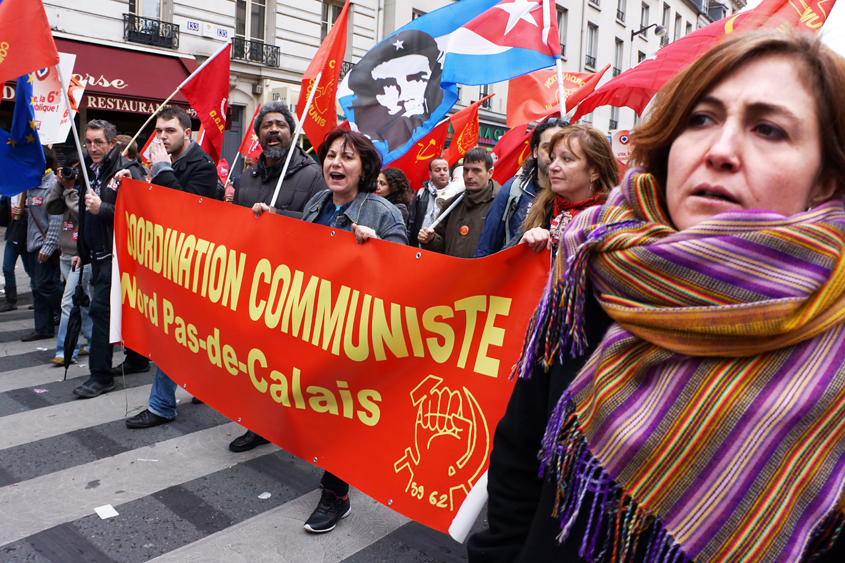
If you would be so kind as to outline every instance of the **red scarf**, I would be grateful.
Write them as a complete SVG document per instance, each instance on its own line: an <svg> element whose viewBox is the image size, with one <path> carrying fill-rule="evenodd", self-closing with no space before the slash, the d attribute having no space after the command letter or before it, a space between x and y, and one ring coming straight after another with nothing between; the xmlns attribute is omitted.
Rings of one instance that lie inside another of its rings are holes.
<svg viewBox="0 0 845 563"><path fill-rule="evenodd" d="M554 212L550 227L550 236L554 244L558 244L561 236L576 215L585 209L604 203L605 198L605 194L596 194L596 195L583 201L573 202L567 200L559 195L556 196L554 204Z"/></svg>

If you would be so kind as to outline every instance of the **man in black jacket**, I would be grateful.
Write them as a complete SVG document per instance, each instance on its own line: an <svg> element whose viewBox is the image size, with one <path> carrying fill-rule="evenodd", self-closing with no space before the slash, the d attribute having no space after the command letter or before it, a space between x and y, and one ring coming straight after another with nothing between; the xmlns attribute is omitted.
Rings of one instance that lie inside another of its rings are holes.
<svg viewBox="0 0 845 563"><path fill-rule="evenodd" d="M295 218L300 218L305 205L313 196L327 188L320 166L299 147L291 141L295 125L293 116L282 102L270 102L262 106L254 121L254 128L263 150L256 165L243 173L235 189L233 203L240 206L251 207L258 203L264 203L269 206L273 205L272 198L288 152L294 151L275 206L275 213Z"/></svg>
<svg viewBox="0 0 845 563"><path fill-rule="evenodd" d="M440 210L436 205L437 192L449 186L449 164L443 157L436 157L429 161L429 168L430 180L423 183L422 188L417 191L409 210L409 245L419 248L418 234L421 229L429 227L439 214Z"/></svg>
<svg viewBox="0 0 845 563"><path fill-rule="evenodd" d="M186 112L178 107L169 106L162 109L156 121L156 138L150 146L150 159L153 174L152 183L161 186L208 198L215 198L218 178L214 162L197 143L191 140L191 126L190 119ZM126 427L136 429L152 427L175 420L177 403L175 396L176 384L158 367L151 390L148 409L131 418L126 420Z"/></svg>
<svg viewBox="0 0 845 563"><path fill-rule="evenodd" d="M95 397L114 388L114 378L112 368L113 347L109 342L110 298L115 206L120 177L130 176L135 179L143 180L143 171L137 163L133 163L120 156L120 146L116 141L116 129L112 124L103 120L92 120L86 125L85 144L88 154L84 161L89 176L91 191L86 190L81 173L76 174L76 180L61 178L57 179L64 189L72 189L75 181L80 183L81 200L85 201L85 211L80 213L77 244L78 254L71 262L75 266L92 263L92 296L89 313L93 326L89 353L90 379L74 390L74 394L81 398Z"/></svg>

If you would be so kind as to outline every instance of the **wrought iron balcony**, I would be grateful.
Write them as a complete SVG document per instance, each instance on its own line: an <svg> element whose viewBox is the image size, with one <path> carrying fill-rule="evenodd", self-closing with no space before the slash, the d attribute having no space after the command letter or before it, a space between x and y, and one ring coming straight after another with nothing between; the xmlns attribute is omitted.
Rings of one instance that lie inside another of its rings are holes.
<svg viewBox="0 0 845 563"><path fill-rule="evenodd" d="M616 13L616 19L620 21L620 22L624 22L625 20L625 12L621 10L617 10Z"/></svg>
<svg viewBox="0 0 845 563"><path fill-rule="evenodd" d="M269 45L262 42L248 40L239 36L235 36L232 41L231 56L231 60L239 60L261 64L271 67L280 67L280 47L273 45Z"/></svg>
<svg viewBox="0 0 845 563"><path fill-rule="evenodd" d="M621 69L617 68L618 67L613 67L612 69L612 73L613 77L615 77L622 73Z"/></svg>
<svg viewBox="0 0 845 563"><path fill-rule="evenodd" d="M618 124L617 120L610 119L609 122L609 130L614 130L618 129Z"/></svg>
<svg viewBox="0 0 845 563"><path fill-rule="evenodd" d="M341 68L339 77L339 81L342 81L348 72L354 67L354 63L351 62L343 61L341 65Z"/></svg>
<svg viewBox="0 0 845 563"><path fill-rule="evenodd" d="M124 38L126 41L166 48L174 49L178 49L179 45L179 25L158 20L139 16L131 13L124 13Z"/></svg>
<svg viewBox="0 0 845 563"><path fill-rule="evenodd" d="M586 66L591 68L595 68L596 63L596 59L595 57L590 55L586 55L586 59L585 64Z"/></svg>

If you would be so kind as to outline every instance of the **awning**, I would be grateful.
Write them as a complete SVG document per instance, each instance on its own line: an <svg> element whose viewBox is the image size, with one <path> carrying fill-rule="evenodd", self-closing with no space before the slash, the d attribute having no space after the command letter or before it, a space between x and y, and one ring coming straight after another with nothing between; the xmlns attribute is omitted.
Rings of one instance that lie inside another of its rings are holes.
<svg viewBox="0 0 845 563"><path fill-rule="evenodd" d="M88 80L81 107L135 113L150 114L200 65L192 58L156 54L59 38L54 39L59 52L70 53L77 55L73 74L80 80ZM9 83L4 86L3 99L9 100L14 98L14 83ZM171 101L187 109L190 105L184 96L177 94Z"/></svg>

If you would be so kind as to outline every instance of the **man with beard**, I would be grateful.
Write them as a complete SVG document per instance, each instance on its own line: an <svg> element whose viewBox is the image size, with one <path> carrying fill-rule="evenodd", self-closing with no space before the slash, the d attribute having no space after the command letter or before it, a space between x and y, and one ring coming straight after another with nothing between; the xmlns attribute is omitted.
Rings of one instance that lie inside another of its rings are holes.
<svg viewBox="0 0 845 563"><path fill-rule="evenodd" d="M254 128L263 151L256 164L243 173L234 192L233 203L246 207L252 207L262 202L268 206L273 205L272 198L289 149L294 151L277 200L275 209L271 212L295 218L300 218L305 205L313 196L327 188L319 165L298 146L292 143L292 135L295 128L294 117L283 102L271 102L261 106L254 122Z"/></svg>
<svg viewBox="0 0 845 563"><path fill-rule="evenodd" d="M538 124L532 132L529 142L529 147L532 154L531 158L527 159L516 176L505 183L488 211L477 248L473 257L478 258L490 255L508 247L519 231L535 198L542 190L549 189L550 183L548 172L551 161L548 151L550 141L553 135L571 124L567 121L562 119L549 119Z"/></svg>
<svg viewBox="0 0 845 563"><path fill-rule="evenodd" d="M215 198L218 180L216 167L213 161L196 142L191 140L191 122L186 112L178 107L169 106L162 109L156 121L156 139L150 145L150 159L154 184L208 198ZM148 409L131 418L126 420L126 427L136 429L147 428L173 421L177 414L176 409L177 405L175 396L176 384L158 367L151 390ZM126 364L130 362L131 357L127 356Z"/></svg>
<svg viewBox="0 0 845 563"><path fill-rule="evenodd" d="M241 176L233 197L233 203L246 207L263 206L263 210L300 219L305 205L316 194L327 189L320 166L291 140L295 125L294 117L282 102L271 102L261 106L254 122L254 128L263 151L256 163ZM261 436L249 430L228 445L232 452L244 452L269 442ZM294 151L279 194L275 208L269 208L288 150Z"/></svg>

